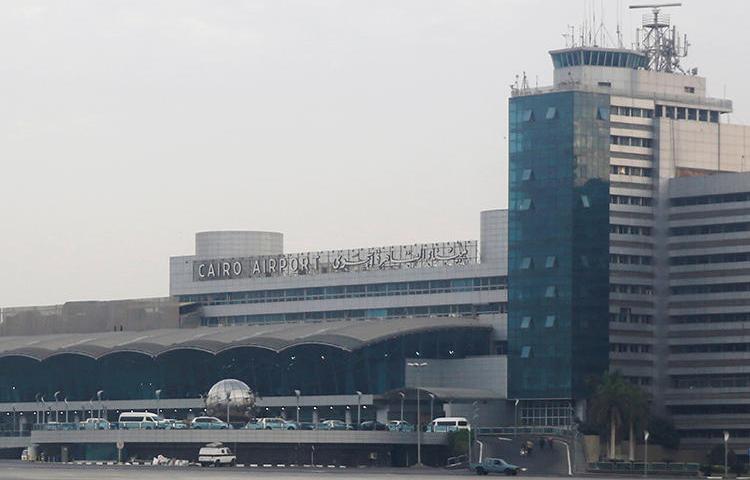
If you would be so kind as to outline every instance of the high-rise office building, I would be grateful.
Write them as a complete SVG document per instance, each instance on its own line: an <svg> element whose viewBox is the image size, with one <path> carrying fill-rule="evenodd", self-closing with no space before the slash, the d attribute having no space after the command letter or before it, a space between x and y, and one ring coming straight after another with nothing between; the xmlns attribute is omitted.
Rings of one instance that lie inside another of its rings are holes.
<svg viewBox="0 0 750 480"><path fill-rule="evenodd" d="M643 25L643 38L638 49L604 48L585 41L571 42L566 49L551 51L555 78L551 87L531 88L524 82L514 86L509 108L509 231L508 296L509 399L520 399L521 422L528 424L545 424L571 421L559 418L561 410L569 416L583 415L589 377L616 370L651 394L656 413L672 415L685 436L712 437L728 426L728 414L746 413L746 433L750 438L750 403L739 401L741 388L748 393L750 360L742 358L741 323L750 319L749 263L750 241L748 201L750 186L747 175L736 173L750 170L749 127L729 123L732 101L708 97L705 78L680 66L686 47L657 9ZM725 407L709 406L711 396L735 388L736 398ZM696 433L691 425L697 415L714 415L708 429Z"/></svg>

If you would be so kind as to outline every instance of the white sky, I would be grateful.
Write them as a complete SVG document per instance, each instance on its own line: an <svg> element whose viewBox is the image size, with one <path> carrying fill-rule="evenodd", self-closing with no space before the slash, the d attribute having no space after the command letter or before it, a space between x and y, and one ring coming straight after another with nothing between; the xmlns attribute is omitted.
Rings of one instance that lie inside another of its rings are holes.
<svg viewBox="0 0 750 480"><path fill-rule="evenodd" d="M276 230L285 233L285 250L297 251L478 238L479 211L507 206L506 100L515 75L527 70L531 83L551 83L550 49L563 47L566 25L580 24L585 12L583 0L49 0L0 0L0 306L48 304L67 301L167 295L169 255L192 254L195 231L218 229ZM750 44L746 39L747 1L685 0L683 8L672 10L673 19L694 44L686 63L708 77L710 95L735 100L734 122L746 122L750 108L750 92L746 85ZM622 9L623 27L628 40L641 16ZM602 0L611 32L620 1Z"/></svg>

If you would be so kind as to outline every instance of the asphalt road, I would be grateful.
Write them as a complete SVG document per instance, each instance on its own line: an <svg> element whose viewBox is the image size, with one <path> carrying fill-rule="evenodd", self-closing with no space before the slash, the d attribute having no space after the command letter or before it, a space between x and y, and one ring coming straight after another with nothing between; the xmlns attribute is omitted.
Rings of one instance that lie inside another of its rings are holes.
<svg viewBox="0 0 750 480"><path fill-rule="evenodd" d="M163 479L198 480L217 480L243 478L282 480L292 480L326 478L345 479L355 477L361 477L366 480L404 480L410 478L422 480L461 478L476 478L473 473L466 471L449 471L431 468L415 469L350 468L346 469L315 469L247 468L154 467L150 466L90 466L26 463L18 461L0 461L0 479L7 480L97 480L101 479L124 480L159 480ZM555 480L572 478L565 476L536 476L530 473L519 476L521 478ZM611 478L586 476L586 480L611 480Z"/></svg>

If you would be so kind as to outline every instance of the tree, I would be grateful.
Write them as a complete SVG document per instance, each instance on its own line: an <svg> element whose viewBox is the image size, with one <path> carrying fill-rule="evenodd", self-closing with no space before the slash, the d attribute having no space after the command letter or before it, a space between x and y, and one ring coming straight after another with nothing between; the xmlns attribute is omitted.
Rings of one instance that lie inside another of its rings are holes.
<svg viewBox="0 0 750 480"><path fill-rule="evenodd" d="M609 459L615 458L616 435L618 426L621 425L628 409L629 385L619 372L613 372L604 374L596 386L591 401L590 412L593 422L609 429Z"/></svg>
<svg viewBox="0 0 750 480"><path fill-rule="evenodd" d="M680 437L678 432L671 421L661 417L654 416L649 419L650 443L657 444L673 450L679 448L680 442Z"/></svg>

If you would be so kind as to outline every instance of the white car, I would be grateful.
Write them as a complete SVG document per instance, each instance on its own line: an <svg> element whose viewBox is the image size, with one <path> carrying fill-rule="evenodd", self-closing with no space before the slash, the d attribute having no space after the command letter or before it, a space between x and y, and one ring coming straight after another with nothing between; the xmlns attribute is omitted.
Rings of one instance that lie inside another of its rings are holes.
<svg viewBox="0 0 750 480"><path fill-rule="evenodd" d="M202 467L206 467L213 465L217 467L224 466L234 466L236 463L236 457L229 448L220 443L211 443L203 447L199 450L198 461Z"/></svg>

